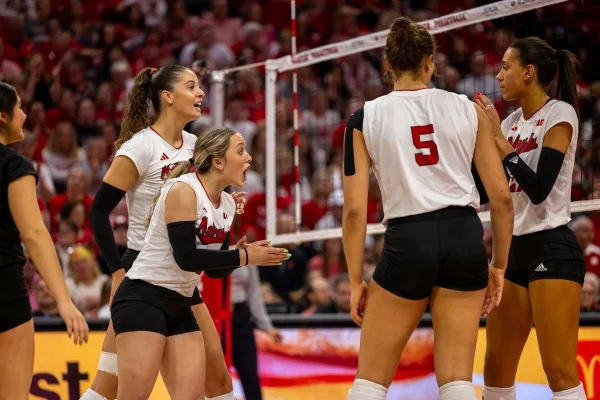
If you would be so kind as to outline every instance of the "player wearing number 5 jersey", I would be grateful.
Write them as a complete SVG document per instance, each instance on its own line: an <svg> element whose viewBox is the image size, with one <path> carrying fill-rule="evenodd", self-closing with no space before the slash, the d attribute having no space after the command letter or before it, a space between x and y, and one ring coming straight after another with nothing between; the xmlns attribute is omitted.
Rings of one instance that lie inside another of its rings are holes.
<svg viewBox="0 0 600 400"><path fill-rule="evenodd" d="M441 400L457 399L476 400L476 393L471 381L480 316L499 304L513 226L512 202L500 159L494 148L490 122L481 108L469 101L466 97L427 87L433 73L434 42L428 31L403 16L392 23L384 53L384 66L393 78L394 91L366 104L349 118L345 134L343 242L352 285L351 312L353 320L362 326L358 370L347 400L383 400L395 374L403 349L420 320L427 305L431 305L435 339L435 370ZM386 230L384 248L368 289L362 278L369 170L371 166L381 189ZM490 196L494 234L493 265L489 266L483 242L482 224L477 215L479 195L471 170L473 162L481 172L481 178ZM365 296L367 305L363 316L361 302Z"/></svg>
<svg viewBox="0 0 600 400"><path fill-rule="evenodd" d="M586 396L578 375L577 354L580 296L585 273L585 263L583 253L572 231L567 227L570 217L571 184L577 144L579 123L576 110L576 74L577 59L568 51L554 49L538 37L516 40L505 53L498 76L504 99L518 101L521 107L502 122L489 99L479 93L475 99L486 111L492 122L496 145L508 171L515 213L514 235L511 246L502 305L490 315L487 325L487 345L484 373L485 386L483 396L485 400L516 400L515 378L521 353L534 323L544 369L555 400L584 400ZM558 71L557 100L549 98L546 92Z"/></svg>

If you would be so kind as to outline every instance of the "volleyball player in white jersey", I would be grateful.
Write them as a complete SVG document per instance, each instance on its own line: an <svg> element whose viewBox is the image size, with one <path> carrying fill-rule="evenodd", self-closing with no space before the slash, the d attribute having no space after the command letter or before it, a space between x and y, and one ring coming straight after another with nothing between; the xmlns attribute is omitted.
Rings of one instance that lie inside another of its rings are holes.
<svg viewBox="0 0 600 400"><path fill-rule="evenodd" d="M196 75L185 66L173 65L158 69L146 68L137 76L130 93L119 139L115 144L116 154L90 209L90 221L97 242L107 263L113 274L112 294L116 291L124 276L125 272L132 264L142 247L146 230L145 222L155 196L173 167L191 158L197 137L182 130L188 122L196 119L201 115L200 107L204 94L199 87ZM220 396L223 400L235 399L231 379L225 363L219 338L209 313L197 290L194 293L194 311L203 330L207 357L212 368L208 371L207 395ZM81 400L93 400L114 399L117 393L118 376L115 336L111 322L105 337L97 373L91 386L82 396ZM109 214L121 200L125 195L129 214L128 249L120 260L109 219ZM157 116L155 123L150 125L148 114L148 103L152 103ZM239 205L243 207L242 199L238 197Z"/></svg>
<svg viewBox="0 0 600 400"><path fill-rule="evenodd" d="M516 400L515 379L521 353L534 323L544 369L555 400L572 400L587 399L578 375L577 358L580 295L585 273L584 256L572 231L567 227L570 217L571 184L576 152L579 124L576 108L577 58L567 50L555 50L539 38L532 37L516 40L505 53L498 76L504 99L518 101L521 107L501 122L490 100L478 94L476 100L488 113L491 119L497 148L510 174L510 187L515 209L515 222L502 305L490 315L487 324L487 345L484 373L484 400ZM547 97L547 89L558 71L557 100Z"/></svg>
<svg viewBox="0 0 600 400"><path fill-rule="evenodd" d="M118 400L149 398L160 370L171 399L194 400L204 398L204 362L201 333L191 308L193 294L201 271L213 277L224 277L240 266L248 265L249 261L258 265L279 265L290 256L285 249L270 247L267 240L246 246L244 237L233 250L229 250L229 233L235 211L234 199L223 190L230 185L242 186L245 181L245 172L250 166L251 157L246 151L244 137L230 128L215 128L199 136L192 159L175 168L157 197L142 249L115 295L111 309L117 343L119 379Z"/></svg>
<svg viewBox="0 0 600 400"><path fill-rule="evenodd" d="M494 148L490 122L481 108L463 96L427 87L434 70L434 42L428 30L401 16L392 24L384 51L384 67L393 77L394 92L367 103L349 118L345 135L343 240L351 282L351 316L362 328L357 376L346 398L352 400L381 400L385 398L404 348L429 302L431 309L435 339L435 370L441 400L476 400L476 394L471 382L476 343L480 317L498 305L508 256L513 224L512 202L500 159ZM366 231L366 210L370 167L377 177L382 194L386 231L383 251L368 289L362 278L364 243ZM473 162L481 174L481 180L490 194L492 224L494 232L493 257L489 266L483 242L483 227L477 215L479 196L471 170ZM367 305L363 315L360 303L365 297Z"/></svg>

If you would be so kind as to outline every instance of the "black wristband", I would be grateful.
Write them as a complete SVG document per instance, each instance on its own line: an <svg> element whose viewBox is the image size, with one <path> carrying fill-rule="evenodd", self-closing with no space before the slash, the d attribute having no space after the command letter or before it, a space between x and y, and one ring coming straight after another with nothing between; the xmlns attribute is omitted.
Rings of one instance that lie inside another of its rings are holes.
<svg viewBox="0 0 600 400"><path fill-rule="evenodd" d="M245 266L247 266L249 262L247 249L243 249L245 252L246 258L246 262Z"/></svg>

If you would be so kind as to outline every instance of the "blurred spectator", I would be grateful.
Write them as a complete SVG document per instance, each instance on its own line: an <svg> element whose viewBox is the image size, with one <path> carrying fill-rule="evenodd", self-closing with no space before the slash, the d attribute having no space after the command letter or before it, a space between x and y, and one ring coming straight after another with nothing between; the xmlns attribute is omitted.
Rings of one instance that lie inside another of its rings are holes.
<svg viewBox="0 0 600 400"><path fill-rule="evenodd" d="M588 217L583 215L576 218L570 223L570 227L577 238L579 244L584 253L587 273L588 272L594 273L596 276L600 276L600 247L593 243L592 242L595 235L593 221Z"/></svg>
<svg viewBox="0 0 600 400"><path fill-rule="evenodd" d="M598 310L598 297L600 286L600 280L596 274L587 271L584 278L584 282L581 295L581 304L580 306L581 312L593 312Z"/></svg>
<svg viewBox="0 0 600 400"><path fill-rule="evenodd" d="M13 145L16 150L32 161L34 167L38 176L37 193L39 198L46 202L48 202L56 193L54 183L51 172L47 164L43 162L36 161L34 156L38 139L38 135L28 131L24 131L24 139L20 142Z"/></svg>
<svg viewBox="0 0 600 400"><path fill-rule="evenodd" d="M110 304L109 304L111 292L112 284L112 279L107 279L101 289L101 294L98 312L97 311L96 318L105 318L109 319L111 317L110 308Z"/></svg>
<svg viewBox="0 0 600 400"><path fill-rule="evenodd" d="M330 305L331 301L329 285L326 279L318 276L317 278L310 280L306 283L305 293L300 306L303 308L302 315L309 316L315 313L321 307L325 307Z"/></svg>
<svg viewBox="0 0 600 400"><path fill-rule="evenodd" d="M283 261L279 267L259 267L261 281L269 282L277 295L289 303L295 303L300 299L307 272L307 265L308 261L307 256L303 248L294 243L280 245L286 248L292 256L287 260ZM296 224L294 216L286 213L280 213L277 218L277 230L278 234L288 234L296 232Z"/></svg>
<svg viewBox="0 0 600 400"><path fill-rule="evenodd" d="M347 267L345 257L343 250L342 240L339 238L335 238L331 239L323 240L323 248L321 253L310 259L308 266L308 270L321 270L326 278L333 277L339 274L347 271Z"/></svg>
<svg viewBox="0 0 600 400"><path fill-rule="evenodd" d="M486 54L482 51L477 51L471 56L470 74L459 81L456 87L459 93L462 93L471 99L479 91L493 100L502 95L501 94L499 83L494 74L486 71Z"/></svg>
<svg viewBox="0 0 600 400"><path fill-rule="evenodd" d="M65 203L61 209L61 220L68 220L73 222L77 229L76 238L76 243L90 248L93 244L93 234L90 228L84 226L86 219L86 208L83 202L79 200L70 200Z"/></svg>
<svg viewBox="0 0 600 400"><path fill-rule="evenodd" d="M326 170L323 169L318 171L313 175L312 188L312 199L302 205L302 217L303 225L309 229L314 229L318 221L330 210L328 202L333 189L330 173Z"/></svg>
<svg viewBox="0 0 600 400"><path fill-rule="evenodd" d="M70 277L70 271L69 267L70 257L74 247L76 246L79 232L79 229L76 223L69 219L61 219L58 224L58 229L56 237L56 242L55 246L60 263L65 277Z"/></svg>
<svg viewBox="0 0 600 400"><path fill-rule="evenodd" d="M350 303L351 287L349 277L347 274L339 274L333 281L333 301L326 305L318 307L316 313L322 314L323 313L342 313L346 314L350 312Z"/></svg>
<svg viewBox="0 0 600 400"><path fill-rule="evenodd" d="M88 193L92 196L96 194L108 169L109 165L108 161L109 157L107 141L100 137L94 137L89 140L86 145L87 157L83 165L86 172L86 176L90 177Z"/></svg>
<svg viewBox="0 0 600 400"><path fill-rule="evenodd" d="M88 182L88 178L85 174L85 170L79 167L73 167L68 170L68 175L66 185L66 192L58 194L51 199L48 205L51 219L51 232L56 232L60 218L62 207L69 201L81 201L85 207L84 220L82 227L88 230L90 229L89 223L87 218L93 199L87 192Z"/></svg>
<svg viewBox="0 0 600 400"><path fill-rule="evenodd" d="M32 314L35 317L55 317L59 316L58 306L56 301L50 292L45 282L42 277L38 274L36 274L33 280L33 285L36 301L38 306L34 310Z"/></svg>
<svg viewBox="0 0 600 400"><path fill-rule="evenodd" d="M101 273L93 253L85 247L79 246L74 249L71 255L69 264L70 276L66 281L72 298L74 303L80 311L86 315L95 315L99 308L101 295L101 290L106 281L110 279L108 276Z"/></svg>
<svg viewBox="0 0 600 400"><path fill-rule="evenodd" d="M86 156L84 151L77 145L77 135L71 123L67 122L61 122L56 128L54 133L50 137L46 146L42 154L49 168L57 193L63 193L66 189L66 183L70 168L74 166L82 166Z"/></svg>

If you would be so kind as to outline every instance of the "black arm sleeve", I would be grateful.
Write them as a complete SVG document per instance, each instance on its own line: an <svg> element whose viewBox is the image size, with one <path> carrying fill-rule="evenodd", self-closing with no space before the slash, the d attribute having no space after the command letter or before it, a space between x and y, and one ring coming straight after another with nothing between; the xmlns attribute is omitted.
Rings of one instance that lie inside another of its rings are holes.
<svg viewBox="0 0 600 400"><path fill-rule="evenodd" d="M183 221L167 224L168 234L174 257L177 264L181 269L190 272L199 272L236 267L240 265L240 256L238 250L220 250L196 249L196 240L195 225L194 221Z"/></svg>
<svg viewBox="0 0 600 400"><path fill-rule="evenodd" d="M240 266L235 266L235 267L205 271L205 274L209 277L215 279L220 279L228 277L231 273ZM230 242L230 233L228 233L225 240L221 246L221 250L229 250Z"/></svg>
<svg viewBox="0 0 600 400"><path fill-rule="evenodd" d="M506 156L503 162L519 185L528 196L533 204L540 204L546 199L552 189L561 169L565 155L559 151L548 147L543 147L541 153L538 163L537 171L533 171L518 155L516 152L511 153Z"/></svg>
<svg viewBox="0 0 600 400"><path fill-rule="evenodd" d="M109 215L125 195L125 192L107 183L102 183L93 201L89 215L89 220L95 239L102 254L112 274L122 268L120 257L115 241Z"/></svg>
<svg viewBox="0 0 600 400"><path fill-rule="evenodd" d="M354 150L353 143L353 130L356 129L362 132L363 128L364 112L364 108L360 108L348 118L344 136L344 176L352 176L355 172Z"/></svg>

